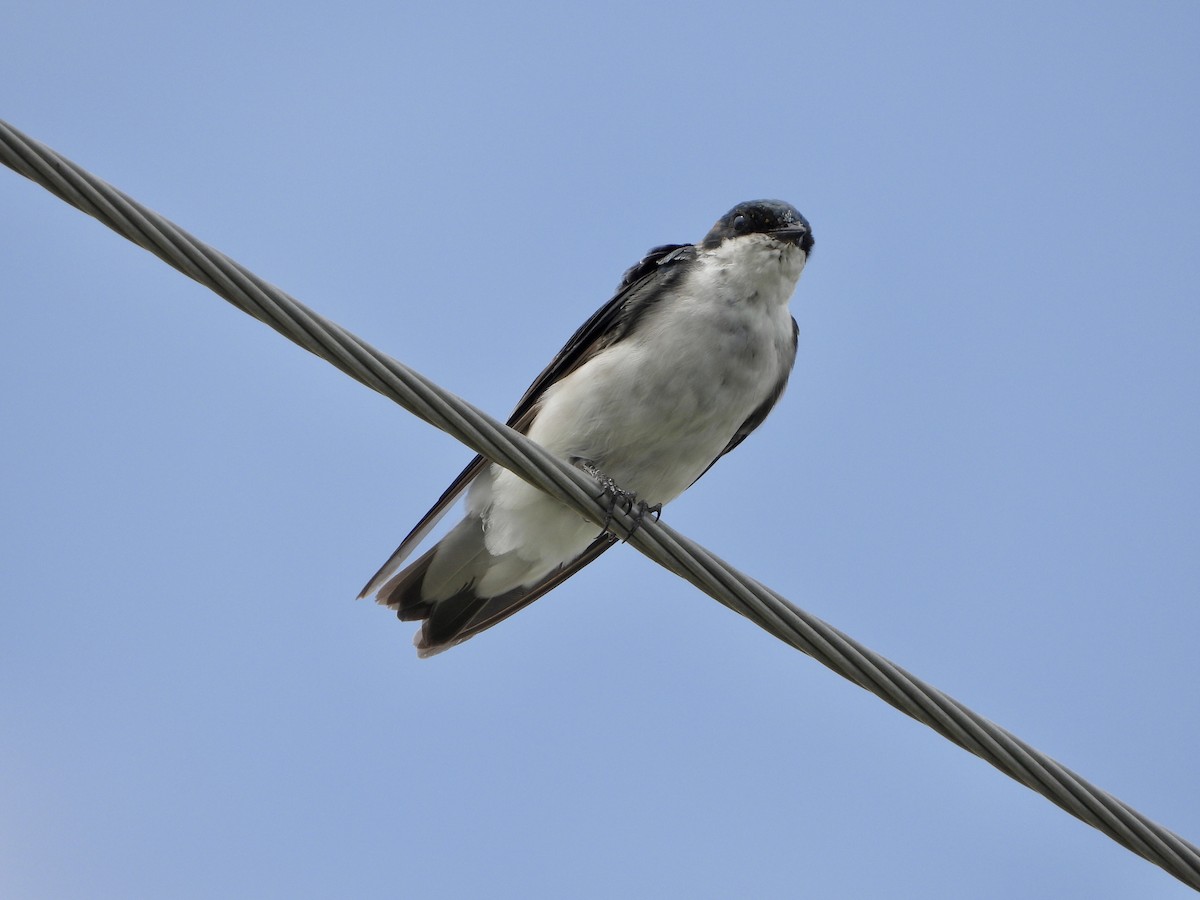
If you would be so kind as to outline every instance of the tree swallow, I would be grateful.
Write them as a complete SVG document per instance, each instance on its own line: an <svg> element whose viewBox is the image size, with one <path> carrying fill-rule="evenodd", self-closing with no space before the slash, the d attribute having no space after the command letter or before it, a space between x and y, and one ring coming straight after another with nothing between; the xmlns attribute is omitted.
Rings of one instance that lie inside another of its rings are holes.
<svg viewBox="0 0 1200 900"><path fill-rule="evenodd" d="M521 398L507 423L554 454L596 476L614 499L643 514L677 497L762 423L784 390L796 356L798 327L787 306L814 243L809 223L793 206L779 200L744 201L722 216L699 244L658 246L626 272L614 296L577 331ZM422 658L446 650L522 609L602 554L618 539L515 475L477 455L359 594L397 611L399 619L423 621L414 642ZM401 572L396 572L464 491L467 514L444 538Z"/></svg>

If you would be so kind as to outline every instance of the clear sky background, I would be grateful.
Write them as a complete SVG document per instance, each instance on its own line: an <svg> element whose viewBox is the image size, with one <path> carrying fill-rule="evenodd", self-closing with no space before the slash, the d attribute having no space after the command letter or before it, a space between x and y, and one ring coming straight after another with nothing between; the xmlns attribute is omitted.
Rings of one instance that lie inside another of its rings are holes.
<svg viewBox="0 0 1200 900"><path fill-rule="evenodd" d="M801 349L789 391L763 428L664 514L671 525L1195 842L1200 839L1200 175L1200 5L1193 3L669 4L172 4L9 4L0 16L0 114L360 335L499 417L646 248L697 239L735 202L765 196L792 201L813 223L817 246L794 299ZM6 898L669 897L1173 898L1193 895L1166 874L623 547L493 631L428 662L414 657L411 626L354 595L471 454L14 173L0 169L0 597L0 894Z"/></svg>

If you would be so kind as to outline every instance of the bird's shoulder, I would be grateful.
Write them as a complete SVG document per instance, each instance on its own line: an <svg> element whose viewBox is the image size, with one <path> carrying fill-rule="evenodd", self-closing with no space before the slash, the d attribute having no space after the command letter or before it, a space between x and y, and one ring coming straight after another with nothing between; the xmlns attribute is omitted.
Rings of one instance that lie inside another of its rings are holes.
<svg viewBox="0 0 1200 900"><path fill-rule="evenodd" d="M626 270L616 292L618 297L643 279L653 274L663 266L676 264L695 258L697 247L691 244L668 244L654 247L638 262Z"/></svg>
<svg viewBox="0 0 1200 900"><path fill-rule="evenodd" d="M539 400L546 389L572 372L599 352L627 335L637 320L657 300L682 272L687 263L695 259L698 251L693 244L671 244L654 247L637 263L626 270L613 296L581 325L529 387L514 410L508 424L523 431L528 427Z"/></svg>

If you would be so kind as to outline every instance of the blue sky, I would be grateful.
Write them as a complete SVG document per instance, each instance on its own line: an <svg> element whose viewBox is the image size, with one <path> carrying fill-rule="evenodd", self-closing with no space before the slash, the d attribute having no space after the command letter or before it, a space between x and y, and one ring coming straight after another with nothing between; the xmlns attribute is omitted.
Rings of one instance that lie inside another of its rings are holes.
<svg viewBox="0 0 1200 900"><path fill-rule="evenodd" d="M737 200L779 196L810 218L818 245L794 299L801 349L789 391L764 427L664 514L671 525L1195 842L1200 839L1200 653L1200 295L1200 177L1197 173L1200 5L1160 4L614 4L238 5L216 1L199 7L138 3L16 5L0 14L0 115L420 371L500 417L631 263L653 244L695 240ZM1057 808L709 600L624 547L499 628L433 660L417 661L408 624L353 596L470 455L466 450L282 339L41 189L0 170L0 247L6 327L0 331L0 593L0 895L23 898L236 897L1186 897L1188 889Z"/></svg>

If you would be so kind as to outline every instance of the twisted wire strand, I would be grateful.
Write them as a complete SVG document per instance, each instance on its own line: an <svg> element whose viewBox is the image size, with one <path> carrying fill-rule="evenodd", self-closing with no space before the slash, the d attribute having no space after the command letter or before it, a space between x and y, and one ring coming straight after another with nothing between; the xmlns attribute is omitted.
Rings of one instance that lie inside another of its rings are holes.
<svg viewBox="0 0 1200 900"><path fill-rule="evenodd" d="M353 378L558 499L600 525L606 520L603 492L592 479L499 422L338 326L152 211L0 119L0 161L101 222ZM744 574L665 524L648 517L628 540L632 546L742 616L970 752L1190 886L1200 890L1200 850L992 722ZM613 520L627 533L636 524L629 515L618 511Z"/></svg>

